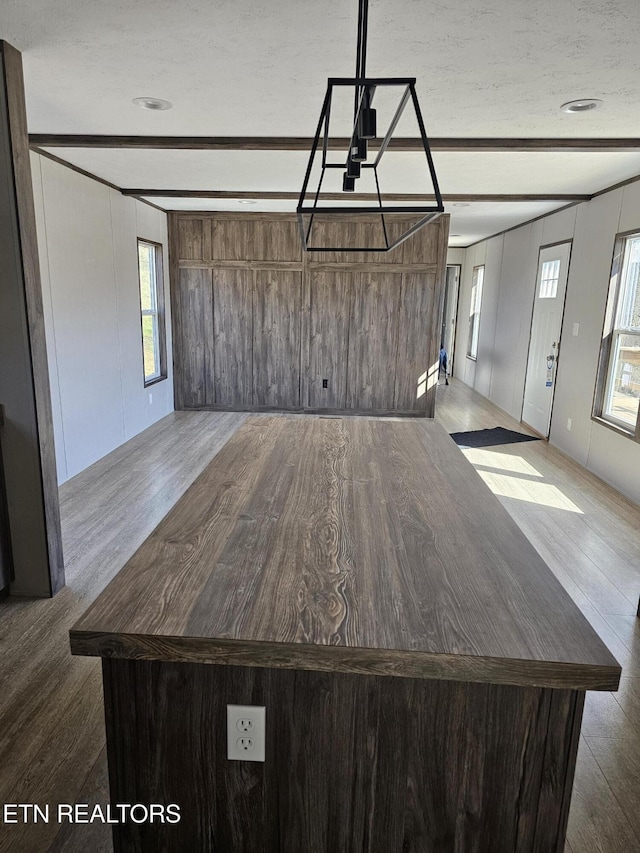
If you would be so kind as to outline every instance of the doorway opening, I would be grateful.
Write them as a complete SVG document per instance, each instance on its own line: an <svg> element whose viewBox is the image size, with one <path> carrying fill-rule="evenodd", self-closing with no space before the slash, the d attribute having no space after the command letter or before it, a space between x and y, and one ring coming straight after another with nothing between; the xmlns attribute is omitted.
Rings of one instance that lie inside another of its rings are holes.
<svg viewBox="0 0 640 853"><path fill-rule="evenodd" d="M446 265L445 282L441 328L440 351L446 353L446 376L453 376L453 370L455 354L455 345L459 290L459 286L461 274L461 264ZM441 355L441 369L444 367Z"/></svg>

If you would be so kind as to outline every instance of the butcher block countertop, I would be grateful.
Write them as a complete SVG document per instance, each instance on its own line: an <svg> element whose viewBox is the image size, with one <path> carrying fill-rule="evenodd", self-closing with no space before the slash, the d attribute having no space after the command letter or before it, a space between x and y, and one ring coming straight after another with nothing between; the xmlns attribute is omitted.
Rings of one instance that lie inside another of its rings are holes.
<svg viewBox="0 0 640 853"><path fill-rule="evenodd" d="M362 418L252 416L244 423L72 629L71 647L74 654L119 658L225 664L588 690L616 690L621 668L531 544L441 426L429 420L396 421Z"/></svg>

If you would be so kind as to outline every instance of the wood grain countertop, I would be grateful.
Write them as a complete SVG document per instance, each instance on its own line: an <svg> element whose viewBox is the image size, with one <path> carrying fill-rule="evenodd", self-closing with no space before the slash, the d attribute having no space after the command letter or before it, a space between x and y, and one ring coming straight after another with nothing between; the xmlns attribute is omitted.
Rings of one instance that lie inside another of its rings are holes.
<svg viewBox="0 0 640 853"><path fill-rule="evenodd" d="M427 420L405 422L350 418L250 416L70 631L73 654L317 670L578 689L616 690L621 668L530 543L441 426Z"/></svg>

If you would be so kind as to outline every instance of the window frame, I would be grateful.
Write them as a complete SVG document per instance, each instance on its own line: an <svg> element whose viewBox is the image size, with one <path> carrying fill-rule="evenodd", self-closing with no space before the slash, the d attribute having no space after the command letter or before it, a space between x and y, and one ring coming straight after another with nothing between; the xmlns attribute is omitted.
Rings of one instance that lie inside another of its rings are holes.
<svg viewBox="0 0 640 853"><path fill-rule="evenodd" d="M618 329L616 324L622 289L624 264L627 245L632 238L640 239L640 227L627 231L618 233L615 238L610 277L605 308L600 350L592 413L592 420L640 444L640 407L636 421L635 428L605 412L605 406L610 394L613 377L613 368L618 339L622 335L637 335L640 344L640 331Z"/></svg>
<svg viewBox="0 0 640 853"><path fill-rule="evenodd" d="M480 264L473 267L472 278L472 300L470 305L468 337L467 346L467 358L477 362L478 345L479 341L479 329L484 287L485 269L485 264ZM480 286L480 299L477 298L478 291L477 286L479 272L482 268L482 276ZM475 296L475 304L478 310L475 310L473 295L474 295L474 285L476 289ZM474 333L475 335L475 352L473 352Z"/></svg>
<svg viewBox="0 0 640 853"><path fill-rule="evenodd" d="M557 287L560 279L561 263L558 259L551 261L543 261L540 271L540 279L538 291L535 297L537 299L555 299L557 296ZM554 265L554 272L557 271L557 275L553 277L544 278L544 268L550 264ZM548 292L548 288L544 288L544 285L550 282L553 282L554 286L552 292ZM557 269L555 266L557 263Z"/></svg>
<svg viewBox="0 0 640 853"><path fill-rule="evenodd" d="M146 238L138 237L136 244L136 253L138 272L138 290L140 313L141 347L142 357L143 387L147 388L168 378L167 367L166 342L166 323L163 252L162 244ZM151 311L142 307L142 288L139 251L141 245L153 248L155 274L153 283L155 286L155 311ZM157 336L159 373L147 378L145 374L144 357L144 336L143 321L145 316L154 316Z"/></svg>

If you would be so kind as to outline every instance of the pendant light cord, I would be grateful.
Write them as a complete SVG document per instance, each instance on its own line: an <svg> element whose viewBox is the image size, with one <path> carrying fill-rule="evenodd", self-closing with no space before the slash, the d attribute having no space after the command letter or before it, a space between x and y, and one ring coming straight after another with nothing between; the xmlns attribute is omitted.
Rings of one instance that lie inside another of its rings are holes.
<svg viewBox="0 0 640 853"><path fill-rule="evenodd" d="M368 17L368 0L359 0L358 24L357 45L356 74L357 79L366 77L366 61L367 39Z"/></svg>
<svg viewBox="0 0 640 853"><path fill-rule="evenodd" d="M357 46L356 69L356 78L363 79L366 75L366 62L367 40L368 16L368 0L359 0L358 21ZM362 95L362 87L356 87L355 93L354 116L354 123L356 117L360 99Z"/></svg>

